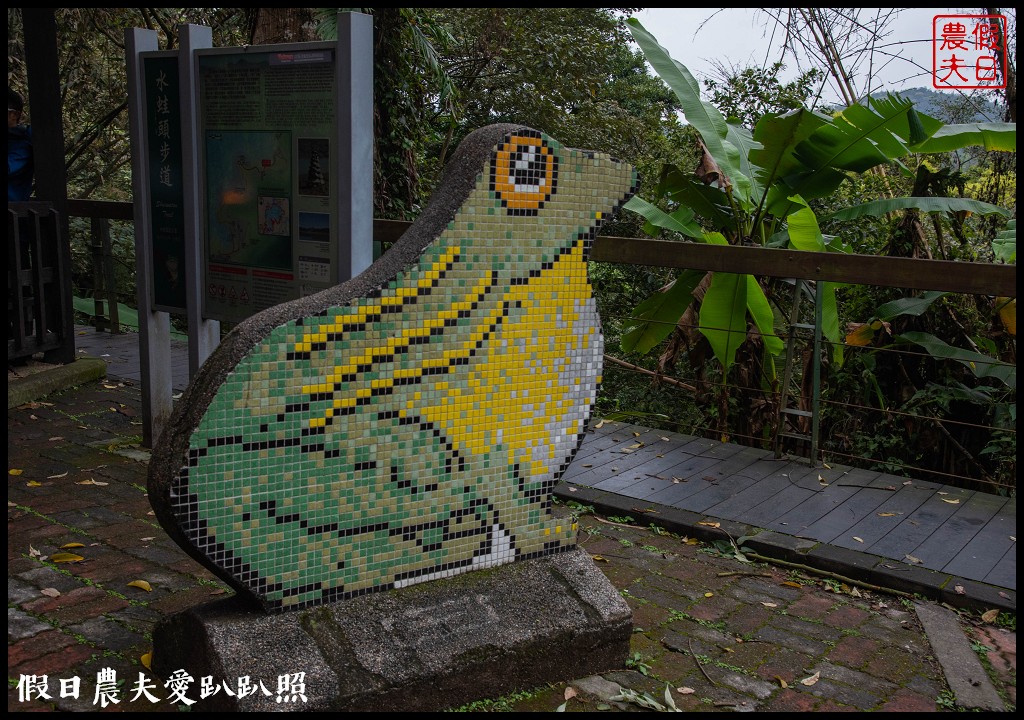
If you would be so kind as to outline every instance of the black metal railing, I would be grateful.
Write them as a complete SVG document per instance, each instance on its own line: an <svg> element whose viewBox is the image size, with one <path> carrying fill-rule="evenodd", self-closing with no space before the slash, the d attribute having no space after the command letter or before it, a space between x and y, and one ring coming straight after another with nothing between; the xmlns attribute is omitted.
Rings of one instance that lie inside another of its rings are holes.
<svg viewBox="0 0 1024 720"><path fill-rule="evenodd" d="M73 319L71 315L69 271L59 215L51 202L27 201L8 203L8 362L29 358L41 353L48 362L67 362L74 358Z"/></svg>

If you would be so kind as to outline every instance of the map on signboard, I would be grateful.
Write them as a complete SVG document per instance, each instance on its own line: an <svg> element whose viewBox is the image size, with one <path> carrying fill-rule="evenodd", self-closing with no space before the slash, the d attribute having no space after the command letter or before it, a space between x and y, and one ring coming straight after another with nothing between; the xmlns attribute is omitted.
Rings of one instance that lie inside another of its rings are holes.
<svg viewBox="0 0 1024 720"><path fill-rule="evenodd" d="M291 219L289 209L289 198L292 179L291 136L289 132L255 131L242 132L208 131L206 137L206 165L208 254L211 261L258 268L292 270Z"/></svg>

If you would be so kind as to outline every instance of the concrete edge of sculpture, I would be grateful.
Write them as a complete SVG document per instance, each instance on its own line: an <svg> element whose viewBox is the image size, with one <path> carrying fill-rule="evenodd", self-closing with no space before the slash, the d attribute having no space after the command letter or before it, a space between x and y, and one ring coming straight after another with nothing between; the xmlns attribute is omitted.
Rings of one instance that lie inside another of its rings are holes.
<svg viewBox="0 0 1024 720"><path fill-rule="evenodd" d="M270 308L239 324L208 359L178 404L151 457L148 492L161 525L188 553L266 611L297 610L504 564L571 551L576 543L575 524L552 513L552 489L580 446L600 380L604 338L587 276L586 255L599 227L635 193L637 182L634 169L603 154L567 148L535 129L499 124L471 133L454 154L427 209L391 250L358 277L323 292Z"/></svg>
<svg viewBox="0 0 1024 720"><path fill-rule="evenodd" d="M419 584L398 592L375 593L297 612L268 614L247 612L234 598L190 609L158 624L154 631L154 670L160 677L187 676L196 683L184 696L200 711L434 711L457 707L471 701L578 679L621 667L628 656L633 626L630 607L582 548L462 575L446 581ZM216 692L202 699L197 687L203 677ZM238 690L241 677L257 692L243 696ZM301 689L301 696L289 696L288 687Z"/></svg>

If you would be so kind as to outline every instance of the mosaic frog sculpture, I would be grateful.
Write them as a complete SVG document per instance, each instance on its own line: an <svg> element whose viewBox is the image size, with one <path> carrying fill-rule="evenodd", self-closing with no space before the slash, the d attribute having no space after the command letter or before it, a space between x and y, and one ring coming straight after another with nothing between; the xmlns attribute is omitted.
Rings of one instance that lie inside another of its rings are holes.
<svg viewBox="0 0 1024 720"><path fill-rule="evenodd" d="M392 248L360 276L321 293L271 308L236 326L209 358L180 401L153 453L149 481L150 498L160 522L185 550L268 611L301 608L574 548L575 525L552 514L551 490L579 447L600 381L604 337L587 276L587 252L601 224L636 192L636 172L606 155L568 148L536 130L503 124L475 131L459 146L425 212Z"/></svg>

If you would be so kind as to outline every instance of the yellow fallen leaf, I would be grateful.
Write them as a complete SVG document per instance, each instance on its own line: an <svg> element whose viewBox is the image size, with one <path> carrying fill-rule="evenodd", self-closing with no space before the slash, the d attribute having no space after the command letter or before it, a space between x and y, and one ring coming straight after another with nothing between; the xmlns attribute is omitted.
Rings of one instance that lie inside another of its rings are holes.
<svg viewBox="0 0 1024 720"><path fill-rule="evenodd" d="M33 480L26 482L27 487L41 487L43 483Z"/></svg>
<svg viewBox="0 0 1024 720"><path fill-rule="evenodd" d="M820 670L812 675L800 681L801 684L807 686L811 686L815 684L820 678Z"/></svg>
<svg viewBox="0 0 1024 720"><path fill-rule="evenodd" d="M720 522L701 521L696 524L706 526L714 528L720 528Z"/></svg>
<svg viewBox="0 0 1024 720"><path fill-rule="evenodd" d="M999 615L999 610L993 609L984 613L981 617L984 622L989 623L994 623Z"/></svg>
<svg viewBox="0 0 1024 720"><path fill-rule="evenodd" d="M785 581L780 584L783 586L797 588L803 587L803 585L799 583L792 581Z"/></svg>
<svg viewBox="0 0 1024 720"><path fill-rule="evenodd" d="M782 678L779 676L775 676L775 678L778 682L780 687L784 689L789 687L788 683Z"/></svg>
<svg viewBox="0 0 1024 720"><path fill-rule="evenodd" d="M131 587L135 587L146 591L151 593L152 589L150 583L144 580L135 580L126 584Z"/></svg>
<svg viewBox="0 0 1024 720"><path fill-rule="evenodd" d="M880 517L891 517L896 516L899 514L897 513L888 512L884 512L882 513L878 513L876 514Z"/></svg>
<svg viewBox="0 0 1024 720"><path fill-rule="evenodd" d="M608 560L602 556L598 555L593 555L592 558L593 560L601 562L608 562Z"/></svg>
<svg viewBox="0 0 1024 720"><path fill-rule="evenodd" d="M84 544L75 542L68 543L59 547L62 549L69 549L81 547L84 547Z"/></svg>
<svg viewBox="0 0 1024 720"><path fill-rule="evenodd" d="M147 669L151 669L152 653L150 652L144 654L140 657L140 661L143 666Z"/></svg>
<svg viewBox="0 0 1024 720"><path fill-rule="evenodd" d="M15 476L19 476L23 473L23 469L19 469L11 468L13 469L9 469L9 475Z"/></svg>
<svg viewBox="0 0 1024 720"><path fill-rule="evenodd" d="M84 560L82 556L67 552L63 553L57 553L50 557L50 560L55 563L76 562Z"/></svg>
<svg viewBox="0 0 1024 720"><path fill-rule="evenodd" d="M822 463L823 467L827 469L831 469L831 466L826 463Z"/></svg>
<svg viewBox="0 0 1024 720"><path fill-rule="evenodd" d="M945 502L951 504L960 504L960 499L943 498L942 497L943 502Z"/></svg>
<svg viewBox="0 0 1024 720"><path fill-rule="evenodd" d="M684 537L681 542L687 545L692 546L699 545L701 540L694 538Z"/></svg>
<svg viewBox="0 0 1024 720"><path fill-rule="evenodd" d="M711 592L706 592L704 595L705 598L709 598L713 597L714 594Z"/></svg>

